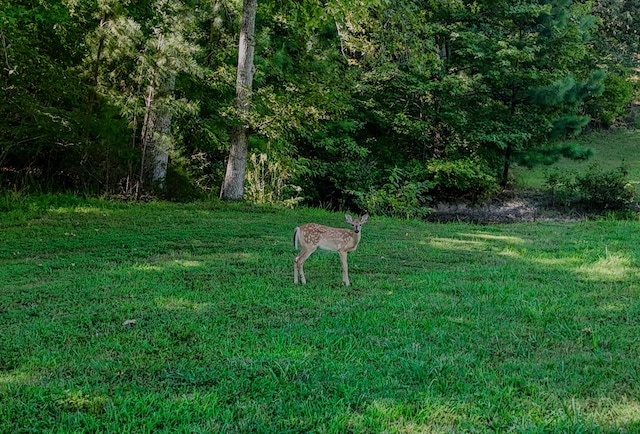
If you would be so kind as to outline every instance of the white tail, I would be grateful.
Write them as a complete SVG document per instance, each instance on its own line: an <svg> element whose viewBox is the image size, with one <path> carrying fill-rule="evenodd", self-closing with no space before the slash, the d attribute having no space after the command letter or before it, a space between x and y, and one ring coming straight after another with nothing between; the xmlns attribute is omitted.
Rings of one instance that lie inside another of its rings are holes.
<svg viewBox="0 0 640 434"><path fill-rule="evenodd" d="M369 218L368 214L363 215L360 219L353 219L349 214L345 214L345 218L348 223L352 225L352 230L333 228L314 223L305 224L299 227L295 228L293 236L295 249L300 247L301 251L294 261L294 283L298 284L298 273L303 284L306 284L303 267L304 263L309 256L319 248L324 250L335 251L339 253L343 270L343 280L348 287L350 284L348 273L347 253L354 251L357 247L361 238L361 227Z"/></svg>

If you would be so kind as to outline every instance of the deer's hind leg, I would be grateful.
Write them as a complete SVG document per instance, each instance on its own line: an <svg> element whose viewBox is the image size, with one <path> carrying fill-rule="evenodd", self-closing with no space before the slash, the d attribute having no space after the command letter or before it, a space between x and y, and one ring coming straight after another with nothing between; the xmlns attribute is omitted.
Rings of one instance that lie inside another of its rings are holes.
<svg viewBox="0 0 640 434"><path fill-rule="evenodd" d="M298 284L298 273L302 284L306 284L306 279L304 273L303 265L306 260L315 250L307 250L303 249L298 256L294 259L294 284Z"/></svg>

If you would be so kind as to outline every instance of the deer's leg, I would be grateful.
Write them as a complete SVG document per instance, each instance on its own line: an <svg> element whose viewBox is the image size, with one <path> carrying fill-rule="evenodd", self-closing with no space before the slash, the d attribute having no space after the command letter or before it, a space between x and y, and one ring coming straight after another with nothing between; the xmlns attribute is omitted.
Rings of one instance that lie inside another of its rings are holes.
<svg viewBox="0 0 640 434"><path fill-rule="evenodd" d="M302 284L306 284L306 280L303 267L304 263L308 257L312 254L314 250L307 250L303 249L299 255L295 258L294 269L294 283L297 283L297 276L299 271L300 279Z"/></svg>
<svg viewBox="0 0 640 434"><path fill-rule="evenodd" d="M339 251L340 258L342 266L343 272L343 282L347 285L345 286L350 286L350 283L348 275L348 267L347 256L347 252Z"/></svg>

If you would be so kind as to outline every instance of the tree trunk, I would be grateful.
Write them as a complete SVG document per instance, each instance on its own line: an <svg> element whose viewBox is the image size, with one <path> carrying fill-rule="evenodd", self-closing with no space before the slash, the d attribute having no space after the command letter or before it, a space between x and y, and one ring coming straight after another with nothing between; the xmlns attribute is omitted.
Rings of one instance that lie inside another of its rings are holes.
<svg viewBox="0 0 640 434"><path fill-rule="evenodd" d="M165 188L169 156L172 113L169 107L164 103L157 101L160 96L165 97L173 92L175 85L175 74L170 74L163 83L159 84L159 90L158 95L154 93L154 83L151 83L148 90L146 114L143 123L142 138L143 160L143 177L145 181L150 181L153 187L161 190Z"/></svg>
<svg viewBox="0 0 640 434"><path fill-rule="evenodd" d="M504 162L502 172L500 179L500 186L505 187L508 185L511 160L512 156L513 148L511 144L508 144L505 150L504 157Z"/></svg>
<svg viewBox="0 0 640 434"><path fill-rule="evenodd" d="M511 141L507 145L504 154L504 162L502 172L500 179L500 185L503 187L507 187L509 180L509 174L511 163L515 149ZM510 114L513 119L516 115L516 101L517 91L515 87L512 87L511 91L510 100Z"/></svg>
<svg viewBox="0 0 640 434"><path fill-rule="evenodd" d="M224 181L220 193L221 198L229 200L239 200L243 198L245 177L247 162L248 142L249 132L247 124L247 119L250 108L250 104L254 71L254 50L255 42L254 35L257 0L244 0L238 52L238 65L236 87L236 107L243 123L233 129L231 133L231 148Z"/></svg>

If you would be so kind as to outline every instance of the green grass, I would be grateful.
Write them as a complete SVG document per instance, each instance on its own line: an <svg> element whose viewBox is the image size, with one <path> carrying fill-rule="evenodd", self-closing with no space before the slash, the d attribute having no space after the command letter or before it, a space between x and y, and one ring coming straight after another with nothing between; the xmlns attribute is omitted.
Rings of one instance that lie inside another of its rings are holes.
<svg viewBox="0 0 640 434"><path fill-rule="evenodd" d="M602 170L613 170L623 166L629 171L628 180L640 189L640 130L617 129L613 130L593 133L580 137L577 142L592 149L595 153L590 159L582 161L575 161L567 159L562 159L554 165L537 167L532 170L520 167L514 168L514 173L520 186L528 188L539 188L543 186L546 180L546 173L557 168L570 171L585 171L590 165L595 164Z"/></svg>
<svg viewBox="0 0 640 434"><path fill-rule="evenodd" d="M351 288L342 284L338 254L318 251L306 263L307 286L293 286L292 228L309 220L346 228L341 214L305 209L295 211L222 204L119 204L63 198L5 201L0 228L0 432L363 432L420 433L478 432L553 433L627 433L640 432L640 327L639 222L629 221L590 221L569 224L541 223L503 226L441 225L374 217L364 226L362 243L350 257Z"/></svg>

